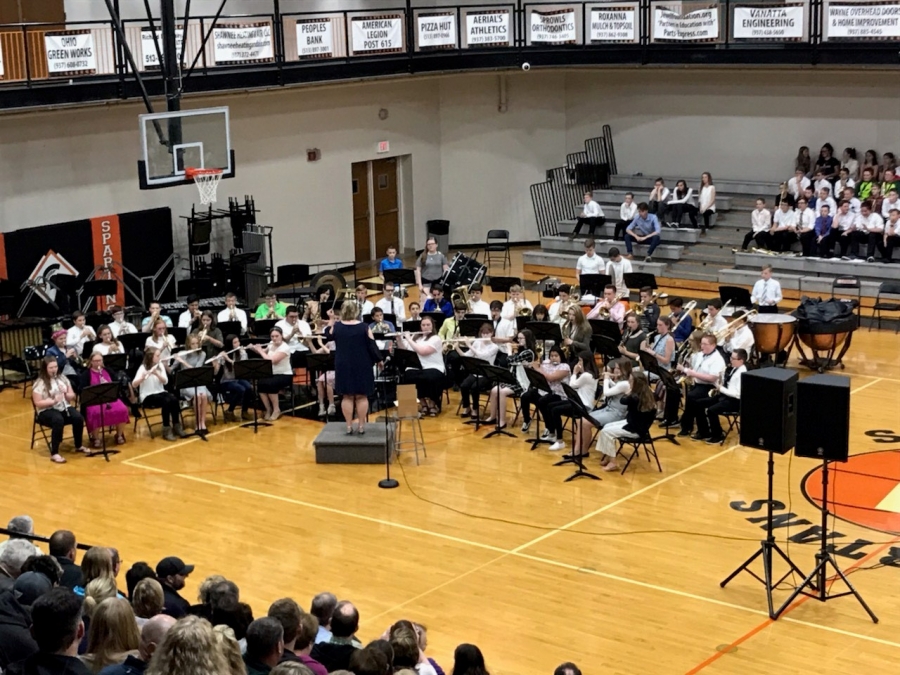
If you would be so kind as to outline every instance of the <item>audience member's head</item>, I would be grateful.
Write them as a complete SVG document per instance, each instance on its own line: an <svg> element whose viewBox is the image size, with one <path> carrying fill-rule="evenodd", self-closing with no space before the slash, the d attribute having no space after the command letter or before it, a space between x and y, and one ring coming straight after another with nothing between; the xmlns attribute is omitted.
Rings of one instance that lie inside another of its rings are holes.
<svg viewBox="0 0 900 675"><path fill-rule="evenodd" d="M303 653L307 654L311 651L318 633L319 624L317 618L311 614L305 613L301 616L294 646L295 653Z"/></svg>
<svg viewBox="0 0 900 675"><path fill-rule="evenodd" d="M265 664L272 668L278 664L284 650L284 631L281 624L277 619L270 617L263 617L252 622L247 630L246 639L246 660Z"/></svg>
<svg viewBox="0 0 900 675"><path fill-rule="evenodd" d="M48 546L50 555L60 558L67 558L74 561L76 556L76 540L75 536L71 531L65 530L58 530L51 535Z"/></svg>
<svg viewBox="0 0 900 675"><path fill-rule="evenodd" d="M26 571L18 576L13 587L20 605L31 606L42 596L52 590L55 584L46 576L42 573L34 571Z"/></svg>
<svg viewBox="0 0 900 675"><path fill-rule="evenodd" d="M484 658L479 648L474 645L465 643L459 645L456 649L454 655L454 666L452 671L452 675L488 675L488 671L486 670Z"/></svg>
<svg viewBox="0 0 900 675"><path fill-rule="evenodd" d="M198 600L200 604L209 605L210 603L209 597L211 589L215 586L223 582L227 581L225 577L221 575L210 575L201 582L198 588Z"/></svg>
<svg viewBox="0 0 900 675"><path fill-rule="evenodd" d="M350 658L349 665L349 669L356 675L388 675L391 671L385 654L380 650L367 648L359 649L354 651Z"/></svg>
<svg viewBox="0 0 900 675"><path fill-rule="evenodd" d="M99 577L89 582L85 587L84 614L90 618L98 605L107 599L114 598L118 595L116 583L114 579L110 577Z"/></svg>
<svg viewBox="0 0 900 675"><path fill-rule="evenodd" d="M382 639L377 639L366 645L366 649L378 651L383 654L390 670L389 672L393 670L394 655L393 648L388 640Z"/></svg>
<svg viewBox="0 0 900 675"><path fill-rule="evenodd" d="M27 515L20 515L12 518L8 523L6 528L9 532L9 539L15 539L22 538L21 535L34 535L34 523L32 518Z"/></svg>
<svg viewBox="0 0 900 675"><path fill-rule="evenodd" d="M312 600L310 610L310 614L316 617L320 626L327 628L330 626L331 618L337 604L337 599L335 595L329 592L323 592L316 595Z"/></svg>
<svg viewBox="0 0 900 675"><path fill-rule="evenodd" d="M401 621L393 625L390 631L390 644L393 650L393 664L395 668L414 668L419 661L419 648L418 639L414 629L411 623L406 621Z"/></svg>
<svg viewBox="0 0 900 675"><path fill-rule="evenodd" d="M649 212L649 206L646 202L642 202L638 204L638 211L642 218L646 218Z"/></svg>
<svg viewBox="0 0 900 675"><path fill-rule="evenodd" d="M82 600L67 588L55 588L38 598L32 607L32 635L42 654L59 654L76 657L78 645L84 635L84 625L82 621Z"/></svg>
<svg viewBox="0 0 900 675"><path fill-rule="evenodd" d="M33 555L26 560L21 569L21 573L30 572L37 572L46 576L53 586L57 586L61 580L62 574L62 569L60 564L53 556L47 555Z"/></svg>
<svg viewBox="0 0 900 675"><path fill-rule="evenodd" d="M140 658L145 662L149 662L153 654L161 643L168 631L175 625L176 621L174 618L164 614L158 614L146 622L141 629L139 647Z"/></svg>
<svg viewBox="0 0 900 675"><path fill-rule="evenodd" d="M331 629L332 633L335 637L344 638L352 637L358 629L359 621L359 613L353 604L348 601L340 601L336 606L331 619Z"/></svg>
<svg viewBox="0 0 900 675"><path fill-rule="evenodd" d="M292 598L283 598L275 601L269 608L268 616L277 620L282 626L284 633L283 638L286 649L293 649L300 626L300 622L303 612L297 603Z"/></svg>
<svg viewBox="0 0 900 675"><path fill-rule="evenodd" d="M93 656L90 666L93 672L97 673L107 666L122 662L122 653L138 649L140 644L140 636L132 609L127 600L116 597L102 601L96 608L91 618L88 634L87 652Z"/></svg>
<svg viewBox="0 0 900 675"><path fill-rule="evenodd" d="M156 575L161 584L165 585L176 591L183 589L185 585L185 581L187 577L194 569L194 565L187 565L179 558L172 555L161 560L156 567Z"/></svg>
<svg viewBox="0 0 900 675"><path fill-rule="evenodd" d="M140 561L133 564L131 568L125 572L125 577L127 590L129 598L133 598L134 591L138 583L145 578L156 579L155 571L145 561Z"/></svg>
<svg viewBox="0 0 900 675"><path fill-rule="evenodd" d="M106 577L115 578L112 556L109 548L96 546L91 548L84 554L81 565L85 586L93 580L102 577Z"/></svg>
<svg viewBox="0 0 900 675"><path fill-rule="evenodd" d="M270 675L314 675L313 671L308 667L300 662L288 661L278 665L270 671ZM341 670L339 671L332 671L331 675L339 675L343 674L350 675L354 674Z"/></svg>
<svg viewBox="0 0 900 675"><path fill-rule="evenodd" d="M582 673L578 666L571 662L565 662L557 667L554 671L554 675L582 675Z"/></svg>
<svg viewBox="0 0 900 675"><path fill-rule="evenodd" d="M35 555L35 550L34 546L30 541L23 539L14 539L7 542L0 554L0 573L4 574L9 577L15 579L22 573L22 568L26 561Z"/></svg>
<svg viewBox="0 0 900 675"><path fill-rule="evenodd" d="M121 559L117 548L110 547L108 548L112 562L113 568L113 576L117 578L121 568Z"/></svg>
<svg viewBox="0 0 900 675"><path fill-rule="evenodd" d="M131 595L132 605L136 616L145 619L149 619L160 614L164 607L164 592L160 583L154 578L145 578L140 580L134 589Z"/></svg>
<svg viewBox="0 0 900 675"><path fill-rule="evenodd" d="M204 619L190 615L178 620L169 630L153 654L146 671L146 675L207 675L229 672L226 660L218 646L211 624Z"/></svg>
<svg viewBox="0 0 900 675"><path fill-rule="evenodd" d="M242 656L240 644L236 638L234 632L230 627L223 625L218 625L213 627L215 640L224 658L228 665L228 670L224 675L246 675L247 669Z"/></svg>

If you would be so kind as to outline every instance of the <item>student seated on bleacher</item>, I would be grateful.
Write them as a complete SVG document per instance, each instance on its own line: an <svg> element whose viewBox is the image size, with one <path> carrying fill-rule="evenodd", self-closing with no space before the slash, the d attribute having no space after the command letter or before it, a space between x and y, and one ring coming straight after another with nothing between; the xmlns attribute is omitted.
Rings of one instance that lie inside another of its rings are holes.
<svg viewBox="0 0 900 675"><path fill-rule="evenodd" d="M842 195L845 188L853 188L857 182L850 176L850 170L846 167L842 167L840 170L839 178L834 184L833 195Z"/></svg>
<svg viewBox="0 0 900 675"><path fill-rule="evenodd" d="M795 173L794 177L789 180L787 187L789 193L793 198L793 203L796 204L797 200L804 194L804 190L811 185L811 181L806 176L804 170L798 169Z"/></svg>
<svg viewBox="0 0 900 675"><path fill-rule="evenodd" d="M576 225L573 231L569 236L569 240L574 239L580 232L586 222L588 225L588 237L594 237L596 226L602 226L605 222L604 214L600 206L593 198L592 192L585 192L582 215L577 218Z"/></svg>
<svg viewBox="0 0 900 675"><path fill-rule="evenodd" d="M619 240L623 237L626 227L631 223L635 216L637 211L637 205L634 201L634 194L628 191L625 195L625 199L620 206L620 219L616 222L614 230L614 239Z"/></svg>
<svg viewBox="0 0 900 675"><path fill-rule="evenodd" d="M660 221L664 219L667 203L670 193L669 189L665 187L665 180L661 177L656 180L648 198L648 203L649 213L654 214Z"/></svg>
<svg viewBox="0 0 900 675"><path fill-rule="evenodd" d="M884 221L879 213L874 210L873 205L870 201L864 201L861 206L861 213L858 222L857 227L862 235L859 240L867 242L866 257L867 262L871 263L875 261L874 256L876 247L881 254L882 258L886 259L886 250L884 233L885 229Z"/></svg>
<svg viewBox="0 0 900 675"><path fill-rule="evenodd" d="M830 188L822 188L819 192L818 198L815 205L815 211L818 213L822 205L827 205L829 208L829 212L832 214L836 213L837 209L837 205L835 201L831 196L831 192Z"/></svg>
<svg viewBox="0 0 900 675"><path fill-rule="evenodd" d="M862 179L856 184L855 189L856 191L855 196L862 201L866 200L870 198L872 189L874 185L874 175L871 168L864 168L862 174Z"/></svg>
<svg viewBox="0 0 900 675"><path fill-rule="evenodd" d="M837 212L834 217L831 230L825 244L829 256L835 254L835 247L840 246L840 255L842 259L848 260L847 254L848 248L855 252L855 228L858 215L852 211L849 200L842 200Z"/></svg>
<svg viewBox="0 0 900 675"><path fill-rule="evenodd" d="M796 224L796 213L786 200L781 202L773 217L773 225L770 231L770 246L772 251L782 251L789 250L795 239L794 229Z"/></svg>
<svg viewBox="0 0 900 675"><path fill-rule="evenodd" d="M770 212L766 207L765 199L759 197L756 201L756 207L751 214L751 230L746 234L742 244L742 250L747 250L750 241L755 241L758 248L767 249L771 249L771 238L770 231L772 223L772 216Z"/></svg>
<svg viewBox="0 0 900 675"><path fill-rule="evenodd" d="M649 242L649 247L645 262L652 262L652 256L660 241L660 233L661 229L660 222L656 215L649 213L649 205L641 202L638 206L638 214L625 231L625 240L628 260L632 258L633 248L633 243L640 243Z"/></svg>
<svg viewBox="0 0 900 675"><path fill-rule="evenodd" d="M710 172L703 172L701 175L698 212L703 221L701 225L701 234L705 233L706 229L711 229L713 225L712 219L715 215L716 211L716 191Z"/></svg>
<svg viewBox="0 0 900 675"><path fill-rule="evenodd" d="M819 215L816 219L813 232L801 237L801 243L803 246L803 255L807 257L813 256L830 258L830 254L827 245L833 223L833 218L831 215L829 205L822 203L819 209Z"/></svg>
<svg viewBox="0 0 900 675"><path fill-rule="evenodd" d="M668 204L671 220L667 225L676 228L680 226L684 214L688 215L693 229L698 227L697 215L698 211L694 201L695 197L692 188L687 187L685 180L679 180L676 184L675 188L670 197Z"/></svg>
<svg viewBox="0 0 900 675"><path fill-rule="evenodd" d="M857 157L857 150L852 147L847 147L843 152L841 166L841 171L846 170L849 178L854 182L858 179L859 173L859 163Z"/></svg>
<svg viewBox="0 0 900 675"><path fill-rule="evenodd" d="M812 186L815 194L819 195L822 189L825 188L832 189L832 181L825 177L821 171L817 171L815 175L814 181Z"/></svg>
<svg viewBox="0 0 900 675"><path fill-rule="evenodd" d="M843 190L842 194L838 195L842 201L847 201L849 205L849 210L855 215L859 215L860 200L856 198L854 189L848 187Z"/></svg>
<svg viewBox="0 0 900 675"><path fill-rule="evenodd" d="M888 218L890 214L890 211L895 209L900 208L900 194L897 189L887 192L882 203L881 214L884 219Z"/></svg>
<svg viewBox="0 0 900 675"><path fill-rule="evenodd" d="M817 174L821 173L823 177L830 181L836 177L841 164L834 156L833 146L829 143L825 143L820 150L820 154L816 161L814 168Z"/></svg>
<svg viewBox="0 0 900 675"><path fill-rule="evenodd" d="M602 257L595 252L595 243L592 238L588 238L584 244L585 254L579 257L576 264L576 279L579 284L581 283L580 278L582 274L592 275L604 273L605 265Z"/></svg>
<svg viewBox="0 0 900 675"><path fill-rule="evenodd" d="M892 262L893 252L896 245L900 244L900 206L891 209L889 215L888 220L885 224L885 230L884 234L885 248L884 262Z"/></svg>
<svg viewBox="0 0 900 675"><path fill-rule="evenodd" d="M895 172L891 169L885 168L883 174L883 179L881 185L881 194L885 197L892 191L898 191L898 181Z"/></svg>

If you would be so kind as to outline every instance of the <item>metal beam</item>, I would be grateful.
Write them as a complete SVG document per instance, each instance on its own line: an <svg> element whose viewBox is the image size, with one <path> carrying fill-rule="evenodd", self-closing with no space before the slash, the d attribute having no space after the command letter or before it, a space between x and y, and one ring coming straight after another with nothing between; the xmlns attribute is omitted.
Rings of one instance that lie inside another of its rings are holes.
<svg viewBox="0 0 900 675"><path fill-rule="evenodd" d="M163 77L167 77L168 75L159 42L155 22L152 16L152 11L148 0L144 0L144 4L146 13L150 27L159 66Z"/></svg>
<svg viewBox="0 0 900 675"><path fill-rule="evenodd" d="M221 0L221 3L210 27L203 39L200 47L191 65L188 70L184 75L181 82L182 90L183 92L184 83L191 75L193 73L197 63L204 52L206 46L215 28L227 1L228 0Z"/></svg>
<svg viewBox="0 0 900 675"><path fill-rule="evenodd" d="M176 16L174 0L161 0L161 26L163 42L163 56L165 63L167 102L168 110L172 112L181 110L181 74L178 61L179 52L177 48L176 31Z"/></svg>

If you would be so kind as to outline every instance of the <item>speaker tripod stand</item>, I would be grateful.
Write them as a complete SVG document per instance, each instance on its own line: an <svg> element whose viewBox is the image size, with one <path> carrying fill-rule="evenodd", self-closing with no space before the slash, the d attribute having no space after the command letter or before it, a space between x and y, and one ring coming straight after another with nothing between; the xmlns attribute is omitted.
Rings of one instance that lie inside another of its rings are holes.
<svg viewBox="0 0 900 675"><path fill-rule="evenodd" d="M783 613L800 594L824 602L828 600L851 595L855 597L874 623L878 623L879 619L874 613L851 583L844 572L838 566L833 554L829 549L827 528L828 510L828 472L829 460L823 458L822 480L823 494L821 509L822 520L821 529L821 546L819 552L815 556L817 563L814 569L801 583L779 609L775 618ZM830 565L835 574L835 580L841 579L849 590L829 595L827 569ZM807 586L812 592L806 591Z"/></svg>
<svg viewBox="0 0 900 675"><path fill-rule="evenodd" d="M760 548L719 584L723 588L741 572L745 571L759 581L765 586L770 619L776 619L783 609L775 611L773 600L773 592L775 588L794 572L802 576L802 572L796 565L778 545L775 539L773 531L773 490L774 468L774 451L768 450L768 480L767 503L766 538L760 542ZM773 581L773 563L775 555L780 556L788 565L790 569L778 581ZM762 558L764 575L762 578L749 567L760 557Z"/></svg>

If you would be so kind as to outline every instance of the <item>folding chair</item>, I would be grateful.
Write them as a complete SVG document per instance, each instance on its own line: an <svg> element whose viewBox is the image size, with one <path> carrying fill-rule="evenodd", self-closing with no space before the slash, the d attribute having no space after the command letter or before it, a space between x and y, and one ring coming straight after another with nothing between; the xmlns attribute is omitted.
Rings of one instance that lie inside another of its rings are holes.
<svg viewBox="0 0 900 675"><path fill-rule="evenodd" d="M736 413L723 413L721 416L728 422L728 426L724 434L720 445L724 446L725 442L732 430L736 430L739 437L741 432L740 419L740 412Z"/></svg>
<svg viewBox="0 0 900 675"><path fill-rule="evenodd" d="M412 384L402 384L397 386L397 405L394 417L396 423L395 454L399 459L401 452L409 452L409 450L402 450L402 446L412 445L412 450L415 454L417 466L419 462L418 450L421 444L423 456L427 457L427 453L418 408L418 400L416 396L416 386ZM403 421L409 422L412 430L412 436L410 440L402 440Z"/></svg>
<svg viewBox="0 0 900 675"><path fill-rule="evenodd" d="M136 433L140 418L144 419L151 441L154 437L152 427L158 425L162 425L162 417L161 408L146 407L142 401L139 405L141 413L141 417L134 416L134 420L133 433ZM148 411L153 410L159 411L159 414L155 416L159 418L159 423L150 423Z"/></svg>
<svg viewBox="0 0 900 675"><path fill-rule="evenodd" d="M659 471L662 472L661 467L653 439L648 432L639 438L619 438L619 449L617 454L624 454L623 449L625 445L631 446L633 451L628 458L621 472L622 476L627 471L628 467L632 461L639 456L640 448L644 448L649 463L651 460L651 455L655 459Z"/></svg>
<svg viewBox="0 0 900 675"><path fill-rule="evenodd" d="M25 399L29 385L33 386L34 381L37 377L41 361L45 356L47 345L35 345L33 346L26 346L23 350L23 360L26 371L26 379L23 383L23 397Z"/></svg>
<svg viewBox="0 0 900 675"><path fill-rule="evenodd" d="M31 442L30 448L33 450L37 432L39 430L47 446L48 452L52 451L50 439L47 433L47 428L39 420L38 415L38 411L32 399L33 419L33 424ZM70 432L69 436L74 441L74 437ZM70 427L72 425L65 425ZM66 437L64 433L64 440Z"/></svg>
<svg viewBox="0 0 900 675"><path fill-rule="evenodd" d="M852 275L843 275L833 279L831 291L833 297L837 297L838 293L849 293L852 295L855 290L855 298L851 298L847 300L850 304L852 309L856 311L859 319L861 316L861 298L862 288L860 278Z"/></svg>
<svg viewBox="0 0 900 675"><path fill-rule="evenodd" d="M491 263L492 258L499 257L505 270L507 265L511 266L511 262L508 230L493 229L488 231L484 248L485 261L485 265L489 267Z"/></svg>
<svg viewBox="0 0 900 675"><path fill-rule="evenodd" d="M879 286L876 297L875 303L873 307L875 318L877 322L877 327L881 329L881 316L882 312L900 312L900 302L881 302L881 296L886 295L900 299L900 283L896 282L882 282ZM895 335L900 329L900 317L898 317L898 324L895 330ZM871 331L871 324L868 331Z"/></svg>

